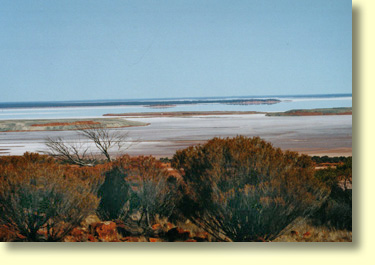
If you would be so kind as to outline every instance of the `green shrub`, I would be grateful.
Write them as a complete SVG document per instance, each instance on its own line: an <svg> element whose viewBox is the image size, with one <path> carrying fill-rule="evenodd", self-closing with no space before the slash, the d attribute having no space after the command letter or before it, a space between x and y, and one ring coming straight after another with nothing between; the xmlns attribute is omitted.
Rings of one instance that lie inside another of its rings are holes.
<svg viewBox="0 0 375 265"><path fill-rule="evenodd" d="M109 171L105 173L105 178L104 182L100 187L98 191L98 195L100 199L100 203L97 212L98 216L103 220L111 220L118 219L123 213L125 203L129 200L130 196L130 188L128 184L125 180L127 173L122 171L120 167L115 167Z"/></svg>
<svg viewBox="0 0 375 265"><path fill-rule="evenodd" d="M186 184L185 194L179 209L193 222L208 232L218 240L225 241L257 241L272 240L281 234L284 229L299 217L306 217L320 206L328 194L328 190L314 177L313 163L309 157L292 152L283 152L257 137L249 138L239 136L234 138L215 138L202 145L191 147L177 152L173 158L173 167L180 169Z"/></svg>

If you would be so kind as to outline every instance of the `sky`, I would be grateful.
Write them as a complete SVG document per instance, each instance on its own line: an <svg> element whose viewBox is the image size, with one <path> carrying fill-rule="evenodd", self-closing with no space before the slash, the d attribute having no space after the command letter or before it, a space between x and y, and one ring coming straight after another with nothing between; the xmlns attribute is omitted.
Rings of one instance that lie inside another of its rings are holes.
<svg viewBox="0 0 375 265"><path fill-rule="evenodd" d="M352 2L348 0L160 0L109 1L97 0L60 0L42 1L0 0L0 102L25 101L126 99L149 98L272 95L352 93Z"/></svg>

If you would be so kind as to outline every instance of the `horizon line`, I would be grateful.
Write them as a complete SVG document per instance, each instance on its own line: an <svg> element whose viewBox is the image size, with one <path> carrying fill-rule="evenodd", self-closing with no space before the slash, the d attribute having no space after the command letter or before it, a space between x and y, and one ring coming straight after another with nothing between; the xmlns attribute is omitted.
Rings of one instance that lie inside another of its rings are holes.
<svg viewBox="0 0 375 265"><path fill-rule="evenodd" d="M185 100L192 99L209 99L232 98L239 98L237 97L245 98L250 98L252 97L257 98L262 97L260 98L283 97L299 97L310 96L308 97L315 96L351 96L352 98L352 93L329 93L325 94L295 94L273 95L248 95L226 96L215 96L209 97L211 96L189 97L178 97L156 98L133 98L123 99L125 98L119 99L85 99L81 100L77 99L71 100L52 100L30 101L0 101L0 104L4 104L27 103L61 103L72 102L76 103L83 102L96 102L101 101L105 102L128 101L152 100L176 100L187 99Z"/></svg>

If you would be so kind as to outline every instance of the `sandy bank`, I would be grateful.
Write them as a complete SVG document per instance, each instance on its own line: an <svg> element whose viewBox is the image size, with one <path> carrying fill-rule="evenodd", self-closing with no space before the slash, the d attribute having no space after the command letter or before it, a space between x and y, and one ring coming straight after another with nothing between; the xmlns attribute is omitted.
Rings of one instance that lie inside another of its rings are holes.
<svg viewBox="0 0 375 265"><path fill-rule="evenodd" d="M149 126L122 128L114 129L128 132L130 148L126 151L131 155L153 155L159 157L172 156L176 150L204 142L214 137L232 137L237 135L258 136L285 150L291 150L312 155L345 156L350 156L352 152L352 116L346 115L339 116L267 117L263 114L258 114L242 115L215 115L168 117L134 117L128 119L135 122L149 123ZM34 132L12 132L0 133L0 149L6 149L3 154L21 155L26 151L40 151L44 149L44 140L48 137L61 137L69 141L78 141L80 138L76 131L36 131Z"/></svg>
<svg viewBox="0 0 375 265"><path fill-rule="evenodd" d="M176 111L178 112L155 112L133 113L118 113L120 114L113 113L105 114L102 116L119 117L135 117L139 118L158 117L184 117L203 116L207 116L228 115L241 115L258 114L262 114L262 112L250 111L192 111L186 112L180 111L182 112Z"/></svg>
<svg viewBox="0 0 375 265"><path fill-rule="evenodd" d="M6 120L0 121L0 132L10 132L33 131L57 131L72 130L76 130L80 128L89 128L97 126L101 127L110 128L119 128L137 126L144 126L149 124L135 121L129 121L122 118L93 118L91 119L41 119L19 120Z"/></svg>

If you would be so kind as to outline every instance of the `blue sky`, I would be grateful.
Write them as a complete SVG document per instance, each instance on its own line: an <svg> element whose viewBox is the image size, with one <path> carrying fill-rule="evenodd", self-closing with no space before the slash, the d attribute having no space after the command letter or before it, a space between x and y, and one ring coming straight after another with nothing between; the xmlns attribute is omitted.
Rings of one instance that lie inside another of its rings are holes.
<svg viewBox="0 0 375 265"><path fill-rule="evenodd" d="M88 100L93 99L113 99L220 96L309 94L334 93L352 93L352 63L351 0L225 0L145 1L141 0L127 1L79 1L37 1L0 1L0 101Z"/></svg>

